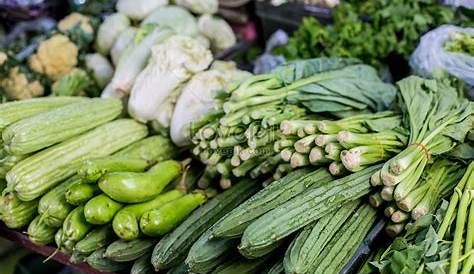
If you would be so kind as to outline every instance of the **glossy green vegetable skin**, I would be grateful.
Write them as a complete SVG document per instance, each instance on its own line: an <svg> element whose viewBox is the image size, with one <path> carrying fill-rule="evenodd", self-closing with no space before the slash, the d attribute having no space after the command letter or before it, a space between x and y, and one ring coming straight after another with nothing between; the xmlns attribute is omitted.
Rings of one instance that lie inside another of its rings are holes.
<svg viewBox="0 0 474 274"><path fill-rule="evenodd" d="M98 181L101 177L107 173L112 172L143 172L151 164L146 160L130 158L125 156L110 156L104 158L89 160L84 161L81 166L78 170L78 175L86 182L94 182Z"/></svg>
<svg viewBox="0 0 474 274"><path fill-rule="evenodd" d="M173 190L157 196L156 198L150 201L144 203L131 205L126 206L119 211L116 215L113 220L113 228L116 234L121 238L127 240L132 240L138 238L140 234L139 223L140 217L146 212L160 207L165 204L178 198L184 195L183 193L177 190Z"/></svg>
<svg viewBox="0 0 474 274"><path fill-rule="evenodd" d="M213 274L237 274L235 273L244 274L260 274L264 269L266 263L269 259L269 256L265 256L254 260L249 260L241 258L236 260L230 260L220 266L211 273Z"/></svg>
<svg viewBox="0 0 474 274"><path fill-rule="evenodd" d="M123 206L122 204L115 201L106 195L104 194L100 194L87 202L84 207L84 214L85 218L89 223L97 225L102 225L108 223L113 220L115 215Z"/></svg>
<svg viewBox="0 0 474 274"><path fill-rule="evenodd" d="M149 236L155 237L163 235L169 232L177 226L195 209L207 199L204 193L197 192L198 193L189 194L165 204L159 208L145 213L140 220L140 227L143 233Z"/></svg>
<svg viewBox="0 0 474 274"><path fill-rule="evenodd" d="M74 207L66 201L64 193L69 186L80 183L80 179L78 177L74 176L57 186L51 190L40 199L38 209L39 214L43 215L43 219L46 224L53 227L61 227L68 214L72 211Z"/></svg>
<svg viewBox="0 0 474 274"><path fill-rule="evenodd" d="M84 206L80 206L71 211L65 220L63 226L62 231L63 229L62 242L63 246L68 250L72 251L72 250L76 243L83 239L90 230L92 229L92 225L88 223L85 219L84 214Z"/></svg>
<svg viewBox="0 0 474 274"><path fill-rule="evenodd" d="M7 174L8 188L15 191L21 200L29 201L38 198L62 181L75 174L80 163L86 159L101 157L109 155L125 147L130 144L143 138L149 133L147 127L130 119L121 119L106 124L80 135L41 151L15 165Z"/></svg>
<svg viewBox="0 0 474 274"><path fill-rule="evenodd" d="M31 153L69 139L73 137L110 121L119 116L122 111L122 102L117 99L102 99L96 98L74 104L70 104L62 107L21 120L7 127L2 133L2 137L6 150L10 153L16 155L22 155Z"/></svg>
<svg viewBox="0 0 474 274"><path fill-rule="evenodd" d="M50 227L44 223L40 215L39 215L32 221L28 227L27 233L29 238L32 242L37 244L46 245L51 243L54 242L54 238L56 233L58 229L53 227Z"/></svg>
<svg viewBox="0 0 474 274"><path fill-rule="evenodd" d="M99 183L99 186L101 190L114 200L125 203L137 203L149 201L155 197L170 183L181 174L183 170L180 162L169 160L157 164L145 173L119 172L110 173L102 177Z"/></svg>
<svg viewBox="0 0 474 274"><path fill-rule="evenodd" d="M105 247L111 243L117 238L112 228L111 223L94 229L88 233L85 237L76 244L73 251L82 254L88 255L100 248Z"/></svg>
<svg viewBox="0 0 474 274"><path fill-rule="evenodd" d="M12 193L8 193L0 198L0 219L4 222L6 226L12 229L18 229L23 227L29 224L37 214L38 200L35 200L27 202L21 201L17 196Z"/></svg>
<svg viewBox="0 0 474 274"><path fill-rule="evenodd" d="M83 204L88 201L93 197L99 194L100 190L96 184L93 184L81 183L79 184L75 184L69 187L68 188L65 193L66 201L70 204L77 206Z"/></svg>
<svg viewBox="0 0 474 274"><path fill-rule="evenodd" d="M99 249L94 252L88 257L87 256L86 262L93 268L102 272L115 272L127 269L130 265L127 263L123 263L115 262L111 260L104 257L105 252L106 248L101 248L103 249Z"/></svg>
<svg viewBox="0 0 474 274"><path fill-rule="evenodd" d="M175 266L186 259L186 256L191 257L194 262L195 256L188 255L188 251L198 238L206 232L216 221L234 208L243 201L244 201L258 190L258 182L247 179L244 179L234 186L213 198L197 209L188 217L178 227L168 234L164 236L156 246L153 252L152 263L156 269L167 269ZM194 255L199 256L199 247L198 252Z"/></svg>
<svg viewBox="0 0 474 274"><path fill-rule="evenodd" d="M129 241L124 240L120 239L110 244L107 248L104 257L117 262L130 262L135 260L149 253L157 243L157 239L142 238Z"/></svg>

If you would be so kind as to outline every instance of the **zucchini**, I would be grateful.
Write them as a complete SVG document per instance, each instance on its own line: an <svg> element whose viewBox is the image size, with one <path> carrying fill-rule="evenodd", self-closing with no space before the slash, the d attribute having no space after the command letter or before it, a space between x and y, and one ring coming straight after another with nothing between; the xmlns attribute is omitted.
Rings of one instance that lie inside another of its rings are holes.
<svg viewBox="0 0 474 274"><path fill-rule="evenodd" d="M69 259L69 263L70 262L74 264L79 264L85 262L88 256L88 255L76 252L73 252Z"/></svg>
<svg viewBox="0 0 474 274"><path fill-rule="evenodd" d="M180 225L170 233L163 237L154 249L152 259L152 263L156 269L167 269L177 265L186 258L187 254L193 243L219 219L238 205L256 192L258 188L256 181L245 179L240 182L231 188L211 199L195 211Z"/></svg>
<svg viewBox="0 0 474 274"><path fill-rule="evenodd" d="M15 155L23 155L35 152L55 144L62 142L110 121L114 119L120 115L123 109L122 102L118 99L104 99L96 98L77 103L68 105L21 120L9 126L3 130L2 134L5 150L9 153Z"/></svg>
<svg viewBox="0 0 474 274"><path fill-rule="evenodd" d="M339 230L334 236L320 255L315 261L310 269L309 273L321 273L336 274L341 271L353 255L363 240L365 236L375 222L376 218L376 210L367 204L362 204L351 217Z"/></svg>
<svg viewBox="0 0 474 274"><path fill-rule="evenodd" d="M242 234L246 227L256 219L272 209L286 202L299 194L316 182L324 182L330 180L331 177L327 169L319 169L311 173L309 168L302 168L291 173L279 180L274 182L267 187L263 189L219 220L213 228L212 237L221 238L225 238L238 237Z"/></svg>
<svg viewBox="0 0 474 274"><path fill-rule="evenodd" d="M121 239L117 240L109 245L106 250L104 254L105 258L118 262L128 262L133 261L149 253L157 243L157 239L144 238L142 239L137 239L128 241Z"/></svg>
<svg viewBox="0 0 474 274"><path fill-rule="evenodd" d="M285 203L261 216L246 229L241 239L241 243L239 247L241 251L248 248L254 251L258 249L265 249L307 225L319 219L328 213L340 207L346 203L357 199L369 193L371 189L370 180L371 175L376 171L381 168L381 165L376 165L342 178L328 182L321 181L311 188Z"/></svg>
<svg viewBox="0 0 474 274"><path fill-rule="evenodd" d="M131 269L130 274L154 274L155 272L150 262L151 256L151 254L147 255L149 256L143 256L135 261Z"/></svg>
<svg viewBox="0 0 474 274"><path fill-rule="evenodd" d="M190 273L188 267L183 263L180 264L170 269L167 273L168 274L186 274Z"/></svg>
<svg viewBox="0 0 474 274"><path fill-rule="evenodd" d="M72 97L62 96L60 97L48 97L36 98L25 100L9 102L0 104L0 133L8 126L16 122L26 118L31 117L44 112L50 111L57 108L70 104L82 102L89 99L82 97Z"/></svg>
<svg viewBox="0 0 474 274"><path fill-rule="evenodd" d="M268 269L264 274L285 274L285 269L283 263L284 262L280 260Z"/></svg>
<svg viewBox="0 0 474 274"><path fill-rule="evenodd" d="M74 252L82 254L88 255L98 249L105 247L111 243L116 239L116 235L113 231L111 224L96 228L91 231L81 240L74 246Z"/></svg>
<svg viewBox="0 0 474 274"><path fill-rule="evenodd" d="M62 236L63 232L62 228L59 228L55 234L54 239L54 241L56 245L58 248L59 250L63 245Z"/></svg>
<svg viewBox="0 0 474 274"><path fill-rule="evenodd" d="M97 195L101 192L97 185L95 184L81 183L79 184L75 184L68 187L65 193L65 196L66 200L69 204L77 206L85 203L88 201L93 197Z"/></svg>
<svg viewBox="0 0 474 274"><path fill-rule="evenodd" d="M8 155L1 159L0 160L0 178L5 178L6 174L18 163L24 159L27 158L28 155ZM1 142L0 144L1 146Z"/></svg>
<svg viewBox="0 0 474 274"><path fill-rule="evenodd" d="M25 201L30 201L44 194L60 182L76 173L78 166L83 160L88 159L106 156L132 143L145 137L148 132L147 127L130 119L122 119L108 123L79 136L44 150L20 162L8 172L6 177L10 188L15 190L19 198Z"/></svg>
<svg viewBox="0 0 474 274"><path fill-rule="evenodd" d="M84 206L79 206L69 213L64 222L63 227L62 245L66 248L66 250L72 251L77 242L83 239L91 229L92 225L86 222L84 215Z"/></svg>
<svg viewBox="0 0 474 274"><path fill-rule="evenodd" d="M208 273L215 269L218 266L226 261L229 257L233 250L238 244L238 240L230 238L226 239L208 239L212 232L212 228L199 237L199 238L192 246L185 261L187 266L194 272L203 274Z"/></svg>
<svg viewBox="0 0 474 274"><path fill-rule="evenodd" d="M241 248L241 246L238 246L239 253L248 259L254 259L259 258L266 255L270 253L276 249L284 243L284 239L282 239L278 241L275 241L271 244L263 247L259 246L255 246L251 245L244 248Z"/></svg>
<svg viewBox="0 0 474 274"><path fill-rule="evenodd" d="M86 262L92 267L97 270L103 272L116 272L124 270L129 268L129 264L127 263L122 263L113 261L104 257L105 252L106 248L102 248L97 250L91 254L91 255L86 258Z"/></svg>
<svg viewBox="0 0 474 274"><path fill-rule="evenodd" d="M56 233L58 229L53 227L50 227L43 222L42 217L43 216L39 215L30 223L28 227L27 234L29 238L32 242L37 244L46 245L51 243L54 242L54 238Z"/></svg>
<svg viewBox="0 0 474 274"><path fill-rule="evenodd" d="M125 206L114 216L113 223L113 228L116 234L121 238L127 240L132 240L138 238L140 234L139 223L138 223L142 215L146 212L153 209L160 207L166 203L176 199L184 195L183 193L177 190L173 190L157 196L157 197L150 201L144 203Z"/></svg>
<svg viewBox="0 0 474 274"><path fill-rule="evenodd" d="M264 269L266 264L269 260L271 256L265 256L257 259L249 260L244 258L240 258L236 260L230 260L215 269L211 274L237 274L235 273L244 274L261 274Z"/></svg>
<svg viewBox="0 0 474 274"><path fill-rule="evenodd" d="M41 198L39 202L38 209L39 214L43 215L43 221L48 225L52 227L61 227L68 214L72 211L74 207L67 202L64 193L69 186L80 183L80 179L75 175L64 182L60 184L51 190Z"/></svg>
<svg viewBox="0 0 474 274"><path fill-rule="evenodd" d="M86 219L89 223L97 225L101 225L106 224L113 220L115 215L123 206L122 204L117 202L113 200L105 194L101 194L93 198L86 203L84 207L84 214Z"/></svg>
<svg viewBox="0 0 474 274"><path fill-rule="evenodd" d="M129 203L137 203L149 201L155 197L163 191L163 189L183 172L183 166L180 162L172 160L168 160L159 163L152 167L145 173L123 172L117 172L109 173L102 177L99 183L100 189L110 197L118 202Z"/></svg>
<svg viewBox="0 0 474 274"><path fill-rule="evenodd" d="M177 155L179 151L172 143L169 139L163 136L152 136L134 143L127 147L117 152L112 156L103 157L98 159L87 160L83 162L78 170L78 175L82 177L85 182L96 182L104 175L109 172L124 171L141 172L157 162L170 159Z"/></svg>
<svg viewBox="0 0 474 274"><path fill-rule="evenodd" d="M25 202L20 200L14 193L8 193L0 198L0 211L1 219L5 224L9 228L14 229L18 229L23 227L29 224L37 214L38 200L36 200Z"/></svg>
<svg viewBox="0 0 474 274"><path fill-rule="evenodd" d="M148 236L153 237L161 236L171 231L183 221L186 217L206 200L206 195L201 191L199 192L191 193L177 199L169 202L158 208L147 212L143 214L140 220L140 227L143 233Z"/></svg>
<svg viewBox="0 0 474 274"><path fill-rule="evenodd" d="M292 242L287 250L283 261L286 272L291 273L308 273L315 260L321 253L329 242L339 229L353 213L361 201L357 200L352 202L348 203L337 210L328 214L314 223L305 227Z"/></svg>

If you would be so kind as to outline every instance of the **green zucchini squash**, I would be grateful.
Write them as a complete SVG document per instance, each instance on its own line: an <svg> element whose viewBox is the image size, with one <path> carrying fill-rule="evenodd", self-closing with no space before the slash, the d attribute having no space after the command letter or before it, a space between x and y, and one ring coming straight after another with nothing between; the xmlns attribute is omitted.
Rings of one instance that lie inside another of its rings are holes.
<svg viewBox="0 0 474 274"><path fill-rule="evenodd" d="M98 249L105 247L111 243L117 238L112 228L111 224L110 224L95 228L91 231L81 240L74 246L74 252L82 254L88 255Z"/></svg>
<svg viewBox="0 0 474 274"><path fill-rule="evenodd" d="M101 157L111 154L132 143L145 137L148 133L147 127L130 119L122 119L108 123L79 136L44 150L22 161L13 167L7 174L8 188L15 190L19 198L25 201L30 201L44 194L60 182L74 174L77 170L78 166L82 160Z"/></svg>
<svg viewBox="0 0 474 274"><path fill-rule="evenodd" d="M116 234L121 238L127 240L132 240L138 238L140 234L139 221L142 215L146 212L159 207L184 195L183 193L177 190L173 190L162 194L158 196L152 200L144 203L129 205L124 207L118 211L113 220L113 228Z"/></svg>
<svg viewBox="0 0 474 274"><path fill-rule="evenodd" d="M63 232L62 228L59 228L55 234L54 239L54 241L56 245L58 248L59 250L63 245L62 238Z"/></svg>
<svg viewBox="0 0 474 274"><path fill-rule="evenodd" d="M118 272L129 268L130 267L129 263L122 263L113 261L104 257L105 252L105 248L102 248L97 250L91 254L91 255L86 258L86 262L93 268L101 272Z"/></svg>
<svg viewBox="0 0 474 274"><path fill-rule="evenodd" d="M73 251L69 259L69 262L76 264L79 264L85 262L88 256L87 254L83 254L78 252Z"/></svg>
<svg viewBox="0 0 474 274"><path fill-rule="evenodd" d="M151 254L147 255L149 256L143 256L135 261L131 269L130 274L154 274L155 272L150 262L151 256Z"/></svg>
<svg viewBox="0 0 474 274"><path fill-rule="evenodd" d="M324 249L328 243L350 216L353 214L360 202L359 199L348 203L335 211L328 214L312 224L305 227L292 242L287 250L283 260L285 269L289 273L308 273L309 270L314 263L314 261Z"/></svg>
<svg viewBox="0 0 474 274"><path fill-rule="evenodd" d="M31 117L44 112L50 111L57 108L70 104L82 102L89 100L89 99L82 97L72 97L63 96L59 97L48 97L36 98L25 100L9 102L0 104L0 133L8 126L16 122L26 118Z"/></svg>
<svg viewBox="0 0 474 274"><path fill-rule="evenodd" d="M70 186L66 189L65 196L66 200L69 204L77 206L85 203L95 196L101 193L101 192L97 185L96 184L80 183L79 184L75 184Z"/></svg>
<svg viewBox="0 0 474 274"><path fill-rule="evenodd" d="M213 228L212 237L221 238L239 237L248 225L256 219L272 209L275 208L291 199L304 191L317 181L311 179L315 178L322 182L329 181L331 177L327 169L319 169L310 173L310 168L296 170L279 180L274 182L267 187L261 190L256 194L233 210L217 222Z"/></svg>
<svg viewBox="0 0 474 274"><path fill-rule="evenodd" d="M122 204L117 202L113 200L105 194L101 194L93 198L86 203L84 207L84 214L86 219L89 223L97 225L101 225L106 224L112 221L115 215L123 206Z"/></svg>
<svg viewBox="0 0 474 274"><path fill-rule="evenodd" d="M245 179L234 186L206 202L206 203L195 211L174 230L163 237L154 249L152 259L152 263L156 269L166 269L177 265L186 258L187 254L193 243L219 219L238 205L256 192L258 188L256 181Z"/></svg>
<svg viewBox="0 0 474 274"><path fill-rule="evenodd" d="M30 240L34 243L43 245L47 245L53 242L54 242L54 238L56 233L58 229L47 225L43 222L42 217L43 216L39 215L30 223L28 227L27 234Z"/></svg>
<svg viewBox="0 0 474 274"><path fill-rule="evenodd" d="M104 99L96 98L85 101L68 105L24 119L12 124L3 130L2 137L6 151L14 155L23 155L32 153L69 139L110 121L118 117L121 113L123 108L122 103L119 99Z"/></svg>
<svg viewBox="0 0 474 274"><path fill-rule="evenodd" d="M161 236L171 231L183 221L186 217L206 200L206 195L201 191L197 192L191 193L177 199L169 202L158 208L147 212L143 214L140 220L140 227L142 232L146 235L152 237Z"/></svg>
<svg viewBox="0 0 474 274"><path fill-rule="evenodd" d="M183 263L180 264L170 269L167 273L168 274L188 274L190 273L188 267Z"/></svg>
<svg viewBox="0 0 474 274"><path fill-rule="evenodd" d="M370 180L371 175L382 165L376 165L342 178L328 182L319 181L319 183L291 200L264 214L247 227L243 234L239 248L241 252L247 248L251 250L265 249L307 225L319 219L328 213L340 207L346 203L357 199L369 193L371 189Z"/></svg>
<svg viewBox="0 0 474 274"><path fill-rule="evenodd" d="M1 218L7 227L13 229L18 229L23 227L29 224L34 218L37 214L38 200L36 200L25 202L19 199L15 194L11 193L7 193L6 195L0 197L0 212Z"/></svg>
<svg viewBox="0 0 474 274"><path fill-rule="evenodd" d="M149 201L161 193L163 189L183 172L183 166L180 162L172 160L167 160L157 164L144 173L124 172L117 172L109 173L102 177L99 183L100 189L110 197L118 202L129 203L137 203Z"/></svg>
<svg viewBox="0 0 474 274"><path fill-rule="evenodd" d="M51 190L41 198L39 202L38 209L39 214L43 215L43 220L48 226L55 227L61 227L68 214L75 208L67 202L64 193L69 186L80 183L80 179L76 176L73 176L57 186Z"/></svg>
<svg viewBox="0 0 474 274"><path fill-rule="evenodd" d="M6 174L18 163L24 159L28 157L28 155L7 155L7 156L1 159L0 160L0 178L5 178Z"/></svg>
<svg viewBox="0 0 474 274"><path fill-rule="evenodd" d="M283 260L282 262L281 260L277 262L267 270L264 274L285 274L285 268L284 270Z"/></svg>
<svg viewBox="0 0 474 274"><path fill-rule="evenodd" d="M88 232L92 229L92 225L88 223L85 219L84 214L84 206L80 206L72 210L68 215L65 220L62 228L63 232L62 240L62 244L67 250L72 251L77 242L78 242L84 238Z"/></svg>
<svg viewBox="0 0 474 274"><path fill-rule="evenodd" d="M128 262L133 261L151 252L151 251L156 244L158 240L149 238L145 238L141 239L137 239L129 241L121 239L115 241L108 246L104 254L105 258L118 262Z"/></svg>

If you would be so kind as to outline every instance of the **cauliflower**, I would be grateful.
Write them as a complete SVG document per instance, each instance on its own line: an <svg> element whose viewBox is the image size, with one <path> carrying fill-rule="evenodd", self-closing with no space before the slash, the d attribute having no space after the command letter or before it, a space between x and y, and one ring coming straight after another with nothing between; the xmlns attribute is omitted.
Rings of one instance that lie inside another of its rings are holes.
<svg viewBox="0 0 474 274"><path fill-rule="evenodd" d="M86 33L91 34L93 34L94 31L90 21L90 18L79 13L72 13L65 17L58 23L57 28L63 33L71 30L77 25L79 25L81 30Z"/></svg>
<svg viewBox="0 0 474 274"><path fill-rule="evenodd" d="M191 78L193 74L202 71L208 67L212 61L212 53L195 40L186 36L175 35L169 38L162 44L155 45L152 49L152 56L148 65L138 76L133 86L129 102L129 111L130 115L140 121L146 121L157 120L164 127L169 126L172 112L174 108L175 99L179 96L180 91L179 86Z"/></svg>
<svg viewBox="0 0 474 274"><path fill-rule="evenodd" d="M35 97L42 96L44 93L44 89L42 84L37 80L30 81L25 73L22 72L18 66L10 70L7 78L0 80L0 86L4 91L8 98L14 100L18 100L29 99Z"/></svg>
<svg viewBox="0 0 474 274"><path fill-rule="evenodd" d="M114 70L107 58L98 53L93 54L86 54L85 61L87 69L91 71L97 84L100 88L104 88L110 81L113 76Z"/></svg>
<svg viewBox="0 0 474 274"><path fill-rule="evenodd" d="M213 14L217 13L219 4L219 0L175 0L175 3L188 9L194 13L199 14Z"/></svg>
<svg viewBox="0 0 474 274"><path fill-rule="evenodd" d="M96 47L98 52L104 55L108 55L109 52L117 39L121 33L127 29L130 25L130 21L128 17L124 15L119 13L115 13L106 17L104 21L100 26L98 30L96 41Z"/></svg>
<svg viewBox="0 0 474 274"><path fill-rule="evenodd" d="M167 5L169 1L167 0L118 0L116 7L117 11L127 16L132 19L137 20L142 20L158 7Z"/></svg>
<svg viewBox="0 0 474 274"><path fill-rule="evenodd" d="M37 73L44 74L51 80L57 80L59 77L68 73L77 65L78 53L78 47L72 42L71 42L67 36L61 34L57 34L44 41L40 44L36 53L29 58L28 62L31 69Z"/></svg>
<svg viewBox="0 0 474 274"><path fill-rule="evenodd" d="M199 31L209 39L211 43L211 47L214 51L218 52L228 48L232 46L236 43L236 37L232 29L228 23L224 20L220 18L211 16L206 14L201 16L198 20L198 25Z"/></svg>

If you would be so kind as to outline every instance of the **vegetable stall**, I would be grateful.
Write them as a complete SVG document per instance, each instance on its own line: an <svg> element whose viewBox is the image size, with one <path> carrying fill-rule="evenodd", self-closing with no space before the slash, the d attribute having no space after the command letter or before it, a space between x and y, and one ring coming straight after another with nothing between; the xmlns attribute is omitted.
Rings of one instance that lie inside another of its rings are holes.
<svg viewBox="0 0 474 274"><path fill-rule="evenodd" d="M215 274L304 273L474 273L474 146L474 104L468 95L473 91L474 35L469 9L448 7L433 1L317 1L313 4L285 3L282 8L323 6L332 13L329 21L307 16L284 44L269 47L279 35L271 37L263 54L257 57L253 49L239 47L259 26L253 13L254 1L141 1L119 0L114 4L104 1L71 4L72 11L47 28L0 47L0 191L0 235L17 242L51 260L57 260L85 273L211 273ZM244 70L244 59L257 65L265 62L266 72L257 74ZM234 56L233 60L219 60L223 55Z"/></svg>

